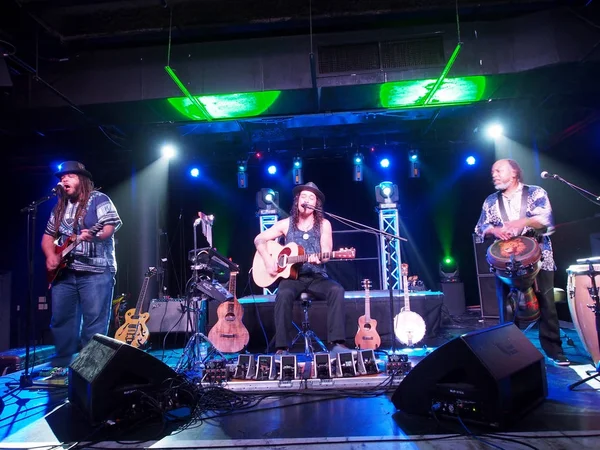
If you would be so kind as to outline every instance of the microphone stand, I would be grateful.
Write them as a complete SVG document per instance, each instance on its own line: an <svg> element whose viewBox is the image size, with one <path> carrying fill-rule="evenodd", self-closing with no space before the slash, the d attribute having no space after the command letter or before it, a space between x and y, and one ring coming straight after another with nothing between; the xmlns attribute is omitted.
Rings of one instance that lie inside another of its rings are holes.
<svg viewBox="0 0 600 450"><path fill-rule="evenodd" d="M598 342L598 346L600 347L600 304L598 287L595 278L600 273L594 269L593 261L597 258L588 258L580 262L588 263L589 267L587 273L591 280L591 290L590 295L593 301L593 304L587 306L595 313L595 323ZM592 198L583 197L598 205L596 202L600 201L600 197L564 179L558 175L551 175L551 177L560 181L566 184L581 194L587 195ZM600 361L593 371L588 372L588 377L572 384L568 386L568 390L572 390L576 387L600 376Z"/></svg>
<svg viewBox="0 0 600 450"><path fill-rule="evenodd" d="M554 174L555 175L549 175L548 178L552 178L564 183L581 194L589 196L590 198L584 197L591 201L596 204L596 202L600 201L600 196L588 191L587 190L576 185L563 178L558 175Z"/></svg>
<svg viewBox="0 0 600 450"><path fill-rule="evenodd" d="M25 305L24 312L26 317L25 324L25 334L26 338L25 353L25 363L23 372L20 377L18 385L18 389L25 389L33 387L62 387L62 386L47 384L37 384L32 381L32 377L30 371L30 348L32 321L32 307L34 300L34 279L35 235L37 214L38 206L57 195L59 189L53 188L51 195L46 195L34 201L20 210L20 213L27 214L27 250L28 272L28 293ZM17 385L16 383L7 383L7 387ZM3 397L13 393L12 391Z"/></svg>
<svg viewBox="0 0 600 450"><path fill-rule="evenodd" d="M393 240L398 240L407 242L407 239L349 219L324 211L324 210L311 205L302 205L305 209L310 208L351 227L359 227L370 232L378 235L384 237L386 241L387 264L387 279L389 300L390 316L391 351L393 355L396 351L396 340L394 330L394 319L393 296L393 289L391 281L391 247ZM404 286L404 290L409 287Z"/></svg>

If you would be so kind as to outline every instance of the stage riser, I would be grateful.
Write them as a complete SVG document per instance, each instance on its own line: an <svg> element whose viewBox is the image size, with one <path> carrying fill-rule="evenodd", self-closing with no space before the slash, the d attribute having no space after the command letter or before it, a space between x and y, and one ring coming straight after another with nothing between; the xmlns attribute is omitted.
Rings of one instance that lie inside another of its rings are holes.
<svg viewBox="0 0 600 450"><path fill-rule="evenodd" d="M248 346L251 351L263 352L266 347L264 335L260 325L261 320L269 341L273 338L275 332L274 325L274 296L257 296L254 301L250 296L239 299L244 308L243 322L250 334L250 341ZM443 294L437 292L430 295L414 294L410 296L411 310L417 312L424 318L427 328L426 339L436 336L440 326L443 301ZM385 291L373 291L371 298L371 318L377 320L377 330L382 339L382 347L387 348L391 346L389 297L381 297ZM357 330L358 318L364 314L364 296L353 296L349 299L348 292L345 301L346 323L346 337L348 344L353 346L354 338ZM309 318L312 330L325 342L327 338L327 306L325 301L314 301L309 312ZM219 303L215 301L209 301L208 331L215 324L218 318L216 312ZM303 317L302 308L299 301L294 307L293 320L301 328ZM404 297L397 293L394 297L394 317L404 306Z"/></svg>

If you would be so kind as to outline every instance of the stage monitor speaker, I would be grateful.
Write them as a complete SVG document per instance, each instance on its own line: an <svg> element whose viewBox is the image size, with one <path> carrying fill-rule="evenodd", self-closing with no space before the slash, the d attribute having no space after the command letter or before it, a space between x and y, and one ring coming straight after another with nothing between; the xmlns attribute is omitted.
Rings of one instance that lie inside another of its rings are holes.
<svg viewBox="0 0 600 450"><path fill-rule="evenodd" d="M487 255L487 250L494 240L487 239L482 242L478 242L478 236L473 233L473 240L475 259L477 274L480 275L490 275L490 266L486 259Z"/></svg>
<svg viewBox="0 0 600 450"><path fill-rule="evenodd" d="M496 291L496 276L492 273L487 275L478 275L478 281L479 293L480 297L481 315L484 318L499 318L499 308Z"/></svg>
<svg viewBox="0 0 600 450"><path fill-rule="evenodd" d="M81 351L69 367L69 401L80 409L91 424L97 424L110 418L112 414L128 406L129 402L138 401L136 393L141 392L149 393L159 388L166 381L177 377L177 373L167 365L141 350L112 338L96 334L89 343Z"/></svg>
<svg viewBox="0 0 600 450"><path fill-rule="evenodd" d="M517 419L544 400L547 395L547 384L544 357L515 325L511 323L473 332L457 338L441 346L416 365L402 381L392 397L395 407L407 413L427 415L434 411L441 415L459 417L465 421L501 428Z"/></svg>

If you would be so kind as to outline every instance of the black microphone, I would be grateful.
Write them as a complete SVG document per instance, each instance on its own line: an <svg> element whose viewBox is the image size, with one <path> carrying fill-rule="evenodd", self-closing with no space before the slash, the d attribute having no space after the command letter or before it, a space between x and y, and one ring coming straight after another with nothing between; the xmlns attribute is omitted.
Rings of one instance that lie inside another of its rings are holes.
<svg viewBox="0 0 600 450"><path fill-rule="evenodd" d="M306 209L306 208L311 209L316 209L316 207L309 204L305 202L301 206Z"/></svg>
<svg viewBox="0 0 600 450"><path fill-rule="evenodd" d="M60 192L64 191L64 188L60 181L58 182L56 186L53 189L52 187L51 193L54 195L58 194Z"/></svg>
<svg viewBox="0 0 600 450"><path fill-rule="evenodd" d="M554 174L550 174L550 173L546 171L542 171L540 175L542 179L552 178L556 179L560 179L560 177L558 175Z"/></svg>

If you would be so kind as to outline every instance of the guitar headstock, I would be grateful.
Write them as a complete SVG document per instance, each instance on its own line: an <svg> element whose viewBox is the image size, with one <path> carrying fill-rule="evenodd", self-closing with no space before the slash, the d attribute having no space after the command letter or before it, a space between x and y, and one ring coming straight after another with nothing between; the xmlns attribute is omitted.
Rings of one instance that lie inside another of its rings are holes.
<svg viewBox="0 0 600 450"><path fill-rule="evenodd" d="M402 262L401 267L402 276L408 276L408 264Z"/></svg>
<svg viewBox="0 0 600 450"><path fill-rule="evenodd" d="M372 286L372 284L371 280L367 279L363 279L361 282L361 285L367 294Z"/></svg>
<svg viewBox="0 0 600 450"><path fill-rule="evenodd" d="M336 259L354 259L356 256L356 252L355 248L342 248L337 251L333 252Z"/></svg>

